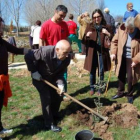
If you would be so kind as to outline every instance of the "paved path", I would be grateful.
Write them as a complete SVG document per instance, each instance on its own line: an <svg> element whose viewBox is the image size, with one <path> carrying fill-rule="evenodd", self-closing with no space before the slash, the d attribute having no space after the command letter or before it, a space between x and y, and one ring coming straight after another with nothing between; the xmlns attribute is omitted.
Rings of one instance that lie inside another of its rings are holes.
<svg viewBox="0 0 140 140"><path fill-rule="evenodd" d="M8 64L8 69L27 69L27 66L25 62L15 62L17 63L13 63L9 65Z"/></svg>
<svg viewBox="0 0 140 140"><path fill-rule="evenodd" d="M18 62L10 64L9 63L8 68L9 70L14 69L27 69L27 66L25 62ZM75 58L79 61L84 61L85 57L85 55L83 55L75 54ZM73 64L74 63L72 60L70 64Z"/></svg>

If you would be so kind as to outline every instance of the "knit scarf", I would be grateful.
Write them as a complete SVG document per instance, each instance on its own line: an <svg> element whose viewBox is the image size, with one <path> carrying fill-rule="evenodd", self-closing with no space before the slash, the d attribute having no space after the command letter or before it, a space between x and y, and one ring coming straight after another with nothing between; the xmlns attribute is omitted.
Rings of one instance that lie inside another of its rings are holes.
<svg viewBox="0 0 140 140"><path fill-rule="evenodd" d="M101 52L101 38L100 34L102 30L102 25L95 25L95 27L97 34L97 48L96 46L97 50L97 51Z"/></svg>
<svg viewBox="0 0 140 140"><path fill-rule="evenodd" d="M100 33L102 30L102 25L95 25L95 27L97 34L97 43L100 47L101 45L101 40Z"/></svg>

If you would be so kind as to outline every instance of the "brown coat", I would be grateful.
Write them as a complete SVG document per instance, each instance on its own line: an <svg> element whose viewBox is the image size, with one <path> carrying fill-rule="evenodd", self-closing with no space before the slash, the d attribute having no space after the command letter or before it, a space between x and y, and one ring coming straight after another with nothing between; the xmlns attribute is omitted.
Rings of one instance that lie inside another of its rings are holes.
<svg viewBox="0 0 140 140"><path fill-rule="evenodd" d="M85 60L84 69L89 70L87 71L91 72L93 62L94 46L98 45L97 44L96 41L97 35L96 28L95 30L92 26L92 24L88 24L88 25L85 32L85 36L83 40L82 40L83 42L86 46L86 56ZM109 71L111 67L111 63L110 58L109 49L105 48L104 45L105 33L104 35L101 31L100 35L101 37L101 45L102 51L103 61L104 67L104 71ZM103 28L106 28L111 34L111 28L108 26L103 26ZM90 35L91 36L87 38L86 36L87 32L88 32L90 31L93 33Z"/></svg>
<svg viewBox="0 0 140 140"><path fill-rule="evenodd" d="M79 30L79 34L78 39L82 40L87 26L87 24L91 22L91 19L88 17L81 18L81 16L78 16L78 19L77 19L80 25Z"/></svg>
<svg viewBox="0 0 140 140"><path fill-rule="evenodd" d="M119 76L120 68L122 60L123 51L123 47L124 47L127 40L128 33L127 35L126 29L124 24L122 24L115 35L112 40L111 47L111 54L115 54L117 56L116 63L116 75ZM135 62L137 64L136 67L132 68L132 78L133 76L132 83L135 84L137 82L140 77L140 32L138 29L137 33L133 39L132 38L131 45L131 54L132 62Z"/></svg>

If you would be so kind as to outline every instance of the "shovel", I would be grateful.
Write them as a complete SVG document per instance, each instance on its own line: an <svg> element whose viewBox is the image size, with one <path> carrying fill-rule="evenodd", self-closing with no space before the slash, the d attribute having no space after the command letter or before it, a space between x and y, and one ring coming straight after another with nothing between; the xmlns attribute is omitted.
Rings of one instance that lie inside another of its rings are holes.
<svg viewBox="0 0 140 140"><path fill-rule="evenodd" d="M69 98L83 107L89 111L93 114L94 114L102 119L106 122L108 119L108 117L105 117L96 112L84 104L82 103L78 100L72 97L66 93L62 93ZM43 79L41 80L50 86L55 89L60 93L61 92L60 89L55 86L49 82Z"/></svg>

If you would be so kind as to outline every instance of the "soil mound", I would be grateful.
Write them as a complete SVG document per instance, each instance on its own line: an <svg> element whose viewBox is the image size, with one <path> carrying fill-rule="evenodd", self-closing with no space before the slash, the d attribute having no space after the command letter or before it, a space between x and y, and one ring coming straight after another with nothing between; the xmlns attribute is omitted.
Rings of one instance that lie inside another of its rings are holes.
<svg viewBox="0 0 140 140"><path fill-rule="evenodd" d="M94 132L96 133L102 138L106 140L113 140L113 138L112 133L108 131L108 128L111 126L118 126L124 128L131 128L138 125L138 119L140 119L140 113L136 107L131 104L127 103L122 104L114 103L116 104L112 104L112 106L106 106L102 107L102 110L100 114L104 115L102 116L107 116L109 118L107 122L106 123L103 121L99 122L98 123L96 119L95 121L94 115L91 115L86 109L82 109L77 111L76 114L78 117L79 123L82 124L84 123L86 125Z"/></svg>

